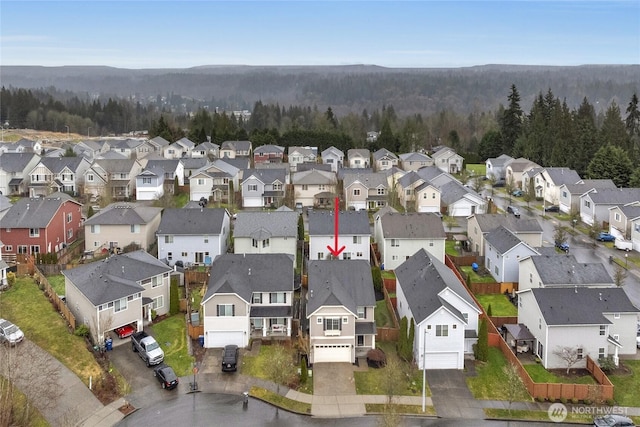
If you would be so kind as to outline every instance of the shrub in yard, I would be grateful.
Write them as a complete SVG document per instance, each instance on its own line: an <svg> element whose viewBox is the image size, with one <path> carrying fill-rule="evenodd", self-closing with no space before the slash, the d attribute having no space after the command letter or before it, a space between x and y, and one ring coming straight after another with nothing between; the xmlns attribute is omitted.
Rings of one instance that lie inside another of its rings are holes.
<svg viewBox="0 0 640 427"><path fill-rule="evenodd" d="M586 399L583 400L583 403L586 405L590 405L592 403L591 399L586 398Z"/></svg>
<svg viewBox="0 0 640 427"><path fill-rule="evenodd" d="M380 268L376 267L372 267L371 272L372 272L372 276L374 288L377 291L382 291L383 281Z"/></svg>
<svg viewBox="0 0 640 427"><path fill-rule="evenodd" d="M567 403L567 399L563 397L561 398L560 399L560 403L565 404Z"/></svg>
<svg viewBox="0 0 640 427"><path fill-rule="evenodd" d="M386 366L386 354L379 348L368 350L367 355L367 362L368 366L376 368L380 368Z"/></svg>
<svg viewBox="0 0 640 427"><path fill-rule="evenodd" d="M74 333L77 336L84 337L88 337L90 333L90 330L87 325L83 324L80 324L76 329Z"/></svg>
<svg viewBox="0 0 640 427"><path fill-rule="evenodd" d="M413 348L415 333L415 323L413 319L412 318L411 323L409 330L409 334L408 338L407 347L408 357L409 357L408 361L411 361L413 358Z"/></svg>
<svg viewBox="0 0 640 427"><path fill-rule="evenodd" d="M611 356L604 358L600 358L598 359L598 363L600 367L605 373L609 373L616 369L616 365Z"/></svg>
<svg viewBox="0 0 640 427"><path fill-rule="evenodd" d="M178 279L174 277L175 278L171 278L170 291L170 315L176 315L179 311L179 302L178 283Z"/></svg>
<svg viewBox="0 0 640 427"><path fill-rule="evenodd" d="M614 399L607 399L605 402L607 406L614 406L616 402L615 401Z"/></svg>
<svg viewBox="0 0 640 427"><path fill-rule="evenodd" d="M16 274L12 272L8 272L6 278L7 276L7 282L9 286L13 286L15 284L16 280Z"/></svg>
<svg viewBox="0 0 640 427"><path fill-rule="evenodd" d="M484 318L482 318L479 329L477 345L475 349L475 359L485 362L488 360L488 329L487 320Z"/></svg>
<svg viewBox="0 0 640 427"><path fill-rule="evenodd" d="M306 384L308 379L308 369L305 358L303 357L301 358L300 367L301 371L300 378L300 384Z"/></svg>
<svg viewBox="0 0 640 427"><path fill-rule="evenodd" d="M573 404L577 404L579 403L579 399L574 397L574 398L571 399L571 403Z"/></svg>
<svg viewBox="0 0 640 427"><path fill-rule="evenodd" d="M397 350L398 354L402 359L406 360L408 336L407 337L408 329L408 320L405 316L401 318L399 332L399 336L397 346Z"/></svg>
<svg viewBox="0 0 640 427"><path fill-rule="evenodd" d="M487 316L491 317L492 315L492 307L490 303L487 308Z"/></svg>

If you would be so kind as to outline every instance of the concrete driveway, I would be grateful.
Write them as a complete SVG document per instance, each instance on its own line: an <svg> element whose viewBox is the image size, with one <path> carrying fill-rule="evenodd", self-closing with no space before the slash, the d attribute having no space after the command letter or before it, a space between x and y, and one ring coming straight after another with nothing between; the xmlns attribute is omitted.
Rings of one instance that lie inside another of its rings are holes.
<svg viewBox="0 0 640 427"><path fill-rule="evenodd" d="M317 363L313 365L313 376L314 396L356 395L356 391L353 370L354 372L354 365L347 363Z"/></svg>
<svg viewBox="0 0 640 427"><path fill-rule="evenodd" d="M484 419L484 414L481 402L476 401L467 386L464 371L460 370L427 370L426 374L428 383L432 393L432 398L433 404L439 417L446 418L451 418Z"/></svg>

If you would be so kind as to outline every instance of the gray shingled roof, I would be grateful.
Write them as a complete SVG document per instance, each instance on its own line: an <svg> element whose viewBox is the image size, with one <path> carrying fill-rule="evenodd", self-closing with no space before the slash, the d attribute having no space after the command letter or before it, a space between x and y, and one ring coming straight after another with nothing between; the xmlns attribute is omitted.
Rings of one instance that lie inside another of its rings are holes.
<svg viewBox="0 0 640 427"><path fill-rule="evenodd" d="M405 188L408 187L414 183L418 181L424 181L424 179L414 171L410 171L398 179L398 183L401 187Z"/></svg>
<svg viewBox="0 0 640 427"><path fill-rule="evenodd" d="M423 249L421 249L395 269L395 273L399 284L417 324L421 322L442 306L450 307L438 294L447 288L463 299L473 307L477 307L474 301L464 286L450 269L436 258ZM452 312L464 322L462 314L454 308Z"/></svg>
<svg viewBox="0 0 640 427"><path fill-rule="evenodd" d="M288 149L289 156L290 155L297 152L298 153L303 155L304 156L317 156L317 148L315 147L290 146Z"/></svg>
<svg viewBox="0 0 640 427"><path fill-rule="evenodd" d="M572 288L536 288L531 290L536 300L547 325L601 325L612 323L602 315L604 313L634 313L639 311L631 302L623 288L616 287L608 288L595 288L576 287Z"/></svg>
<svg viewBox="0 0 640 427"><path fill-rule="evenodd" d="M485 240L495 248L501 255L521 244L526 244L520 239L503 226L500 226L494 230L490 232L485 236Z"/></svg>
<svg viewBox="0 0 640 427"><path fill-rule="evenodd" d="M70 280L78 289L95 306L126 297L144 290L137 282L172 270L170 267L144 251L137 251L129 253L112 256L103 260L85 264L73 269L63 271L62 274Z"/></svg>
<svg viewBox="0 0 640 427"><path fill-rule="evenodd" d="M416 152L412 152L408 153L403 153L399 155L399 157L403 162L412 161L419 162L432 160L430 159L432 158L425 154Z"/></svg>
<svg viewBox="0 0 640 427"><path fill-rule="evenodd" d="M451 175L446 173L441 170L436 166L427 166L421 168L417 171L418 175L423 179L427 181L431 181L439 177L444 175L450 177L451 179L456 180Z"/></svg>
<svg viewBox="0 0 640 427"><path fill-rule="evenodd" d="M525 158L520 157L507 162L504 167L509 167L515 172L522 172L526 169L529 169L533 167L541 167L533 162Z"/></svg>
<svg viewBox="0 0 640 427"><path fill-rule="evenodd" d="M85 221L84 225L125 225L146 224L150 222L162 212L162 208L148 206L127 202L117 202L109 205L93 216Z"/></svg>
<svg viewBox="0 0 640 427"><path fill-rule="evenodd" d="M398 159L398 156L385 148L380 148L380 149L374 152L373 155L375 161L377 161L385 157L392 159Z"/></svg>
<svg viewBox="0 0 640 427"><path fill-rule="evenodd" d="M370 264L363 260L323 260L321 261L310 261L308 267L308 284L307 317L311 316L315 311L324 306L343 306L357 316L357 307L375 306L376 303Z"/></svg>
<svg viewBox="0 0 640 427"><path fill-rule="evenodd" d="M640 188L630 188L610 189L606 188L604 189L598 189L597 191L589 193L589 196L594 203L599 204L603 204L620 205L640 201Z"/></svg>
<svg viewBox="0 0 640 427"><path fill-rule="evenodd" d="M148 160L145 167L145 170L149 169L150 170L162 170L164 174L164 172L171 172L175 173L181 161L182 160L176 159L158 159L156 160Z"/></svg>
<svg viewBox="0 0 640 427"><path fill-rule="evenodd" d="M552 180L555 185L558 186L564 184L573 184L577 183L581 179L577 172L569 168L559 167L551 167L549 168L545 168L546 172Z"/></svg>
<svg viewBox="0 0 640 427"><path fill-rule="evenodd" d="M439 217L431 213L417 213L399 214L390 212L382 216L381 221L384 238L417 239L446 239L446 235L442 221Z"/></svg>
<svg viewBox="0 0 640 427"><path fill-rule="evenodd" d="M259 155L265 154L268 153L284 153L285 149L283 146L279 146L271 144L267 144L261 146L254 149L254 155L258 154Z"/></svg>
<svg viewBox="0 0 640 427"><path fill-rule="evenodd" d="M0 228L6 229L13 228L46 228L57 212L65 202L71 202L82 206L66 194L58 192L42 198L21 198L14 204L0 220Z"/></svg>
<svg viewBox="0 0 640 427"><path fill-rule="evenodd" d="M263 230L273 237L286 237L297 238L297 229L299 213L290 210L288 211L248 212L238 212L234 227L234 237L252 237L258 230Z"/></svg>
<svg viewBox="0 0 640 427"><path fill-rule="evenodd" d="M361 174L374 173L374 170L371 168L348 168L342 167L344 168L339 168L337 172L337 179L339 180L343 180L346 175L351 174Z"/></svg>
<svg viewBox="0 0 640 427"><path fill-rule="evenodd" d="M542 281L545 286L564 285L593 285L598 284L613 285L614 281L602 263L579 263L573 255L556 255L549 256L543 255L530 257Z"/></svg>
<svg viewBox="0 0 640 427"><path fill-rule="evenodd" d="M368 215L366 211L339 211L339 234L346 235L370 235L371 231L369 223ZM334 211L315 211L308 213L309 231L309 236L319 236L334 235L335 227L335 220Z"/></svg>
<svg viewBox="0 0 640 427"><path fill-rule="evenodd" d="M336 185L336 177L333 172L323 171L315 169L311 169L313 170L298 172L294 173L292 177L292 183L295 185L316 185L320 184L331 185Z"/></svg>
<svg viewBox="0 0 640 427"><path fill-rule="evenodd" d="M513 159L511 156L504 154L501 155L495 158L491 158L487 160L490 161L493 166L498 167L504 166L505 164Z"/></svg>
<svg viewBox="0 0 640 427"><path fill-rule="evenodd" d="M195 145L194 142L185 137L184 137L175 142L175 143L185 147L191 149L196 146Z"/></svg>
<svg viewBox="0 0 640 427"><path fill-rule="evenodd" d="M196 209L166 208L163 212L159 227L156 233L158 235L220 235L222 231L223 221L228 212L223 208L204 208Z"/></svg>
<svg viewBox="0 0 640 427"><path fill-rule="evenodd" d="M350 159L354 157L362 157L368 160L370 157L370 150L366 149L350 149L346 152L349 159Z"/></svg>
<svg viewBox="0 0 640 427"><path fill-rule="evenodd" d="M109 173L129 173L132 171L134 163L138 160L130 159L99 159L94 161L94 165L97 165Z"/></svg>
<svg viewBox="0 0 640 427"><path fill-rule="evenodd" d="M165 147L171 144L170 143L170 142L160 136L157 136L150 140L150 141L154 142L157 145L161 147Z"/></svg>
<svg viewBox="0 0 640 427"><path fill-rule="evenodd" d="M573 184L564 184L570 194L574 194L579 195L583 194L592 189L610 188L614 189L617 188L615 184L612 180L608 179L601 180L583 180L583 183Z"/></svg>
<svg viewBox="0 0 640 427"><path fill-rule="evenodd" d="M441 193L441 200L445 205L449 205L454 203L458 201L466 195L471 194L479 197L477 193L470 189L455 181L451 181L443 185L437 186Z"/></svg>
<svg viewBox="0 0 640 427"><path fill-rule="evenodd" d="M0 170L6 171L9 175L12 173L26 173L31 172L24 170L31 160L35 157L39 157L36 153L5 153L0 155Z"/></svg>
<svg viewBox="0 0 640 427"><path fill-rule="evenodd" d="M487 233L497 228L502 225L503 226L516 235L520 233L542 233L543 229L537 219L533 219L517 218L511 215L497 214L475 214L475 218L482 233Z"/></svg>
<svg viewBox="0 0 640 427"><path fill-rule="evenodd" d="M340 150L333 146L330 146L330 147L326 149L321 152L322 157L326 156L329 154L333 154L337 155L341 157L344 157L344 153Z"/></svg>
<svg viewBox="0 0 640 427"><path fill-rule="evenodd" d="M0 195L0 212L4 211L12 207L13 204L12 204L10 199L7 197L3 195Z"/></svg>
<svg viewBox="0 0 640 427"><path fill-rule="evenodd" d="M621 212L625 215L628 220L632 220L636 218L640 217L640 206L635 205L631 205L629 206L624 206L620 207Z"/></svg>
<svg viewBox="0 0 640 427"><path fill-rule="evenodd" d="M388 184L387 178L385 174L379 173L365 173L361 174L355 173L349 173L344 176L344 185L343 185L345 189L356 182L360 183L367 189L380 187L387 188Z"/></svg>
<svg viewBox="0 0 640 427"><path fill-rule="evenodd" d="M226 253L216 258L212 265L206 293L202 301L203 304L216 293L234 293L250 303L253 292L280 292L293 290L293 256L285 254L232 254Z"/></svg>
<svg viewBox="0 0 640 427"><path fill-rule="evenodd" d="M286 170L282 168L275 168L273 169L248 169L244 170L242 176L244 181L250 177L254 176L265 184L272 184L277 181L280 181L284 185L286 181Z"/></svg>

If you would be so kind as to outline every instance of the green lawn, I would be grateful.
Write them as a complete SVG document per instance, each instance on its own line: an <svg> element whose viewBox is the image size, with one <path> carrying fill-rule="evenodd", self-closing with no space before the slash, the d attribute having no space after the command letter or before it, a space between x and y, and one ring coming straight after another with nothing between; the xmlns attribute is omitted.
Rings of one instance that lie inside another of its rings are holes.
<svg viewBox="0 0 640 427"><path fill-rule="evenodd" d="M382 270L381 273L383 279L395 279L395 274L393 271L389 270Z"/></svg>
<svg viewBox="0 0 640 427"><path fill-rule="evenodd" d="M483 294L479 295L476 295L476 297L486 312L488 310L488 306L491 304L492 316L517 316L517 309L509 300L504 294Z"/></svg>
<svg viewBox="0 0 640 427"><path fill-rule="evenodd" d="M30 277L19 277L14 286L0 296L0 312L4 318L11 320L21 328L26 337L52 355L78 376L85 384L89 385L89 377L98 378L102 371L92 354L88 351L83 338L75 336L69 332L66 322L53 307L44 294Z"/></svg>
<svg viewBox="0 0 640 427"><path fill-rule="evenodd" d="M376 327L392 327L393 325L392 319L387 307L385 300L376 301L375 316Z"/></svg>
<svg viewBox="0 0 640 427"><path fill-rule="evenodd" d="M505 386L507 379L502 367L507 366L507 361L499 349L494 347L489 347L489 360L485 363L480 363L476 366L477 376L467 378L467 385L476 399L509 400ZM532 400L523 384L520 391L513 397L514 401L528 401Z"/></svg>
<svg viewBox="0 0 640 427"><path fill-rule="evenodd" d="M65 295L65 280L63 275L61 274L57 274L59 275L49 276L46 277L52 287L58 296L59 295Z"/></svg>
<svg viewBox="0 0 640 427"><path fill-rule="evenodd" d="M277 345L261 345L259 354L255 356L244 355L241 359L241 363L240 370L242 374L262 379L269 380L266 367L267 363L274 351ZM310 375L307 380L306 384L301 384L298 389L300 392L312 394L313 390L313 379ZM291 363L293 364L295 360L296 350L283 345L283 348L289 351L291 358ZM299 367L299 363L296 367L296 372Z"/></svg>
<svg viewBox="0 0 640 427"><path fill-rule="evenodd" d="M495 279L489 273L482 275L477 274L479 273L474 272L471 266L461 266L460 269L465 272L470 279L470 283L496 283Z"/></svg>
<svg viewBox="0 0 640 427"><path fill-rule="evenodd" d="M622 363L633 371L631 375L610 375L609 378L614 385L614 398L617 404L623 406L637 406L640 401L640 360L624 360Z"/></svg>
<svg viewBox="0 0 640 427"><path fill-rule="evenodd" d="M400 395L419 396L422 392L422 371L417 369L414 365L403 361L398 356L396 350L396 343L387 341L377 341L376 346L384 351L388 361L392 358L398 361L404 374L402 377L402 385ZM386 394L383 387L383 380L386 368L370 368L366 371L358 371L354 372L357 394L370 395ZM427 396L432 395L427 384L427 386Z"/></svg>
<svg viewBox="0 0 640 427"><path fill-rule="evenodd" d="M447 240L445 243L445 251L447 255L456 256L460 256L460 252L458 250L455 245L455 241L451 240Z"/></svg>
<svg viewBox="0 0 640 427"><path fill-rule="evenodd" d="M425 412L422 411L422 405L414 405L392 404L392 406L396 414L415 414L420 415L435 416L436 414L435 408L432 406L425 406ZM372 414L383 414L387 409L387 405L383 404L365 404L366 412Z"/></svg>
<svg viewBox="0 0 640 427"><path fill-rule="evenodd" d="M483 164L466 164L465 166L472 176L486 176L486 164L482 163Z"/></svg>
<svg viewBox="0 0 640 427"><path fill-rule="evenodd" d="M274 405L280 408L290 411L303 414L311 414L311 404L306 403L286 398L268 390L254 386L248 391L251 396Z"/></svg>
<svg viewBox="0 0 640 427"><path fill-rule="evenodd" d="M181 313L161 321L151 327L153 335L158 342L165 353L165 362L172 367L178 376L184 376L190 373L192 370L194 359L188 352L185 315Z"/></svg>
<svg viewBox="0 0 640 427"><path fill-rule="evenodd" d="M525 370L528 372L534 382L541 383L548 383L587 384L592 385L597 384L595 380L591 375L587 375L571 378L560 376L548 371L540 364L529 364L524 366Z"/></svg>
<svg viewBox="0 0 640 427"><path fill-rule="evenodd" d="M50 425L37 409L33 405L25 406L29 403L26 397L16 386L11 389L13 395L9 401L1 400L2 404L0 406L3 410L9 409L5 404L11 406L13 411L13 422L9 425L19 425L35 427L47 427ZM3 395L3 393L9 390L9 384L5 377L0 376L0 399ZM28 415L23 419L26 409Z"/></svg>

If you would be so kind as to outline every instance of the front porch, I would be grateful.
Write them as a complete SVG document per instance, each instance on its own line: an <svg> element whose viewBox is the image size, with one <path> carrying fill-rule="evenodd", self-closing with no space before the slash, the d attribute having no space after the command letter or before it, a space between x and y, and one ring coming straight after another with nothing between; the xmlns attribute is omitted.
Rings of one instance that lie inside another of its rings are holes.
<svg viewBox="0 0 640 427"><path fill-rule="evenodd" d="M250 334L251 338L271 339L290 339L292 326L292 310L291 306L283 305L282 306L276 305L272 306L270 305L260 306L251 306L250 319Z"/></svg>

